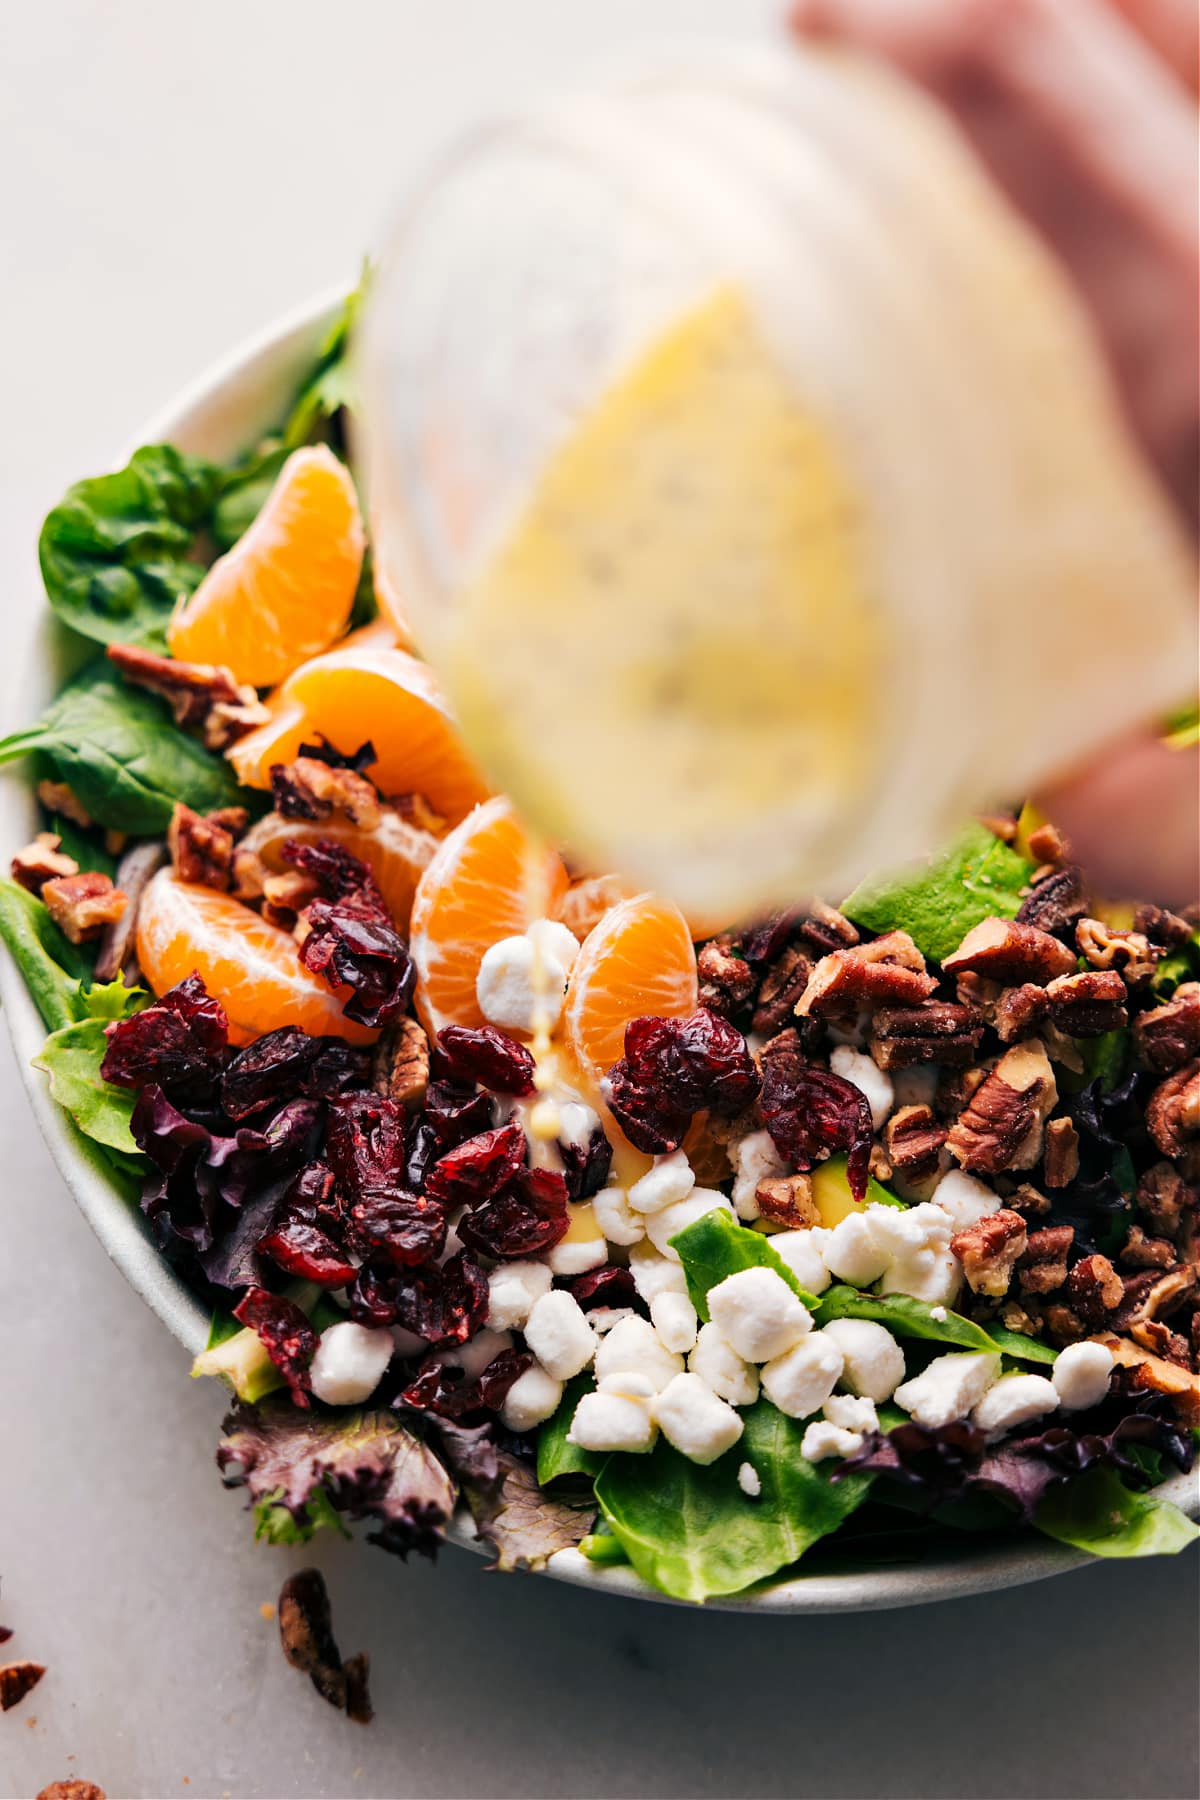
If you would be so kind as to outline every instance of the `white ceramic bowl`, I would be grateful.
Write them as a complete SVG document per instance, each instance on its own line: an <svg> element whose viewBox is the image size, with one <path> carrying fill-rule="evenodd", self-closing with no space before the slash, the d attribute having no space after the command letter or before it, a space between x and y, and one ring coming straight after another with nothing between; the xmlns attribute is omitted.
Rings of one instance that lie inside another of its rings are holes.
<svg viewBox="0 0 1200 1800"><path fill-rule="evenodd" d="M45 1036L41 1020L9 955L0 953L0 992L19 1067L40 1129L75 1200L108 1253L134 1289L191 1354L201 1349L208 1333L208 1313L157 1251L139 1213L119 1196L88 1143L50 1097L43 1077L30 1066ZM980 1548L967 1533L914 1566L801 1575L709 1605L729 1610L781 1613L820 1613L878 1610L1002 1589L1076 1568L1091 1560L1087 1555L1028 1534L1005 1546ZM191 386L139 433L125 454L141 443L169 441L192 453L224 459L249 443L280 416L328 327L343 289L301 307L249 342ZM17 685L26 716L3 721L5 730L33 719L59 684L49 614L31 637L24 680ZM553 1558L548 1574L584 1587L660 1601L666 1599L625 1567L598 1569L573 1550ZM32 834L36 817L32 797L19 772L0 782L0 860ZM1194 1481L1179 1475L1159 1491L1196 1514L1198 1504ZM449 1536L460 1545L478 1550L469 1518L457 1518Z"/></svg>

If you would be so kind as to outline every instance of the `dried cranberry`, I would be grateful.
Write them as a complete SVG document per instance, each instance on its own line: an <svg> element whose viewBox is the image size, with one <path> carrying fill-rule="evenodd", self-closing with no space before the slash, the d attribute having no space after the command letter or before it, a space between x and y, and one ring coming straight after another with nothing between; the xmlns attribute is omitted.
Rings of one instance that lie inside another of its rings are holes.
<svg viewBox="0 0 1200 1800"><path fill-rule="evenodd" d="M457 1228L461 1240L477 1252L500 1260L535 1255L548 1249L562 1239L569 1227L567 1186L563 1176L554 1171L521 1169L510 1187L460 1219Z"/></svg>
<svg viewBox="0 0 1200 1800"><path fill-rule="evenodd" d="M285 1193L282 1210L288 1215L300 1218L309 1223L316 1223L322 1214L333 1210L333 1173L321 1162L313 1161L299 1172Z"/></svg>
<svg viewBox="0 0 1200 1800"><path fill-rule="evenodd" d="M365 1254L379 1252L398 1267L412 1267L434 1259L444 1247L447 1230L445 1210L438 1200L401 1191L393 1194L367 1192L351 1206L348 1216L348 1229L355 1247Z"/></svg>
<svg viewBox="0 0 1200 1800"><path fill-rule="evenodd" d="M370 1328L388 1327L397 1323L399 1316L399 1287L402 1273L393 1265L379 1260L370 1260L360 1267L347 1295L349 1315L354 1322Z"/></svg>
<svg viewBox="0 0 1200 1800"><path fill-rule="evenodd" d="M307 1406L308 1366L317 1347L318 1335L305 1314L294 1302L260 1288L252 1288L234 1310L234 1317L256 1332L272 1363L282 1372L297 1405Z"/></svg>
<svg viewBox="0 0 1200 1800"><path fill-rule="evenodd" d="M474 1082L495 1092L522 1097L534 1092L534 1060L529 1050L493 1026L474 1028L451 1025L443 1029L438 1038L438 1049L451 1079L462 1082Z"/></svg>
<svg viewBox="0 0 1200 1800"><path fill-rule="evenodd" d="M425 1179L425 1191L449 1205L476 1206L508 1185L524 1165L527 1145L523 1126L514 1122L485 1132L451 1149L430 1168Z"/></svg>
<svg viewBox="0 0 1200 1800"><path fill-rule="evenodd" d="M612 1163L612 1147L602 1127L597 1125L585 1143L570 1143L559 1140L557 1144L570 1199L574 1201L590 1198L606 1184Z"/></svg>
<svg viewBox="0 0 1200 1800"><path fill-rule="evenodd" d="M298 948L301 962L332 987L353 990L342 1006L347 1016L373 1028L381 1027L401 1015L410 1001L416 977L405 942L396 929L369 867L332 840L322 839L313 844L290 838L283 846L283 857L318 881L323 897L311 902L302 915L309 930Z"/></svg>
<svg viewBox="0 0 1200 1800"><path fill-rule="evenodd" d="M745 1109L755 1098L759 1078L742 1033L728 1021L704 1007L681 1019L644 1016L630 1021L626 1028L623 1058L610 1069L604 1088L611 1108L633 1145L653 1154L677 1149L695 1112L705 1109L730 1117Z"/></svg>
<svg viewBox="0 0 1200 1800"><path fill-rule="evenodd" d="M258 1249L288 1274L323 1286L342 1287L354 1280L357 1268L326 1232L298 1217L287 1218L259 1242Z"/></svg>
<svg viewBox="0 0 1200 1800"><path fill-rule="evenodd" d="M411 1190L421 1192L429 1169L443 1153L443 1146L435 1125L428 1118L415 1120L407 1140L404 1174L406 1183Z"/></svg>
<svg viewBox="0 0 1200 1800"><path fill-rule="evenodd" d="M107 1045L101 1068L102 1078L121 1087L140 1088L155 1085L178 1102L204 1105L212 1099L227 1052L228 1018L222 1006L209 995L198 975L192 975L140 1012L107 1027Z"/></svg>
<svg viewBox="0 0 1200 1800"><path fill-rule="evenodd" d="M286 1026L266 1034L235 1055L222 1076L220 1094L222 1108L231 1119L240 1120L292 1094L327 1098L349 1088L367 1086L370 1076L370 1052L333 1037L311 1037L297 1027Z"/></svg>
<svg viewBox="0 0 1200 1800"><path fill-rule="evenodd" d="M395 1289L397 1322L436 1347L464 1343L480 1328L486 1316L488 1305L488 1280L477 1264L462 1252L441 1266L429 1265L397 1275Z"/></svg>
<svg viewBox="0 0 1200 1800"><path fill-rule="evenodd" d="M847 1152L847 1177L854 1198L861 1202L866 1193L873 1126L871 1112L865 1095L851 1083L829 1071L806 1063L798 1051L786 1051L765 1059L760 1105L764 1122L780 1154L794 1169L807 1170L836 1151Z"/></svg>
<svg viewBox="0 0 1200 1800"><path fill-rule="evenodd" d="M314 743L302 743L296 753L296 758L320 762L332 768L345 768L362 775L377 759L375 748L370 740L365 741L354 751L348 754L341 752L322 734L318 733Z"/></svg>
<svg viewBox="0 0 1200 1800"><path fill-rule="evenodd" d="M425 1107L410 1129L405 1162L405 1184L415 1191L422 1187L429 1167L454 1146L489 1129L493 1121L493 1104L489 1095L443 1083L432 1083L427 1091Z"/></svg>
<svg viewBox="0 0 1200 1800"><path fill-rule="evenodd" d="M779 956L786 945L798 916L796 908L781 911L747 929L743 935L740 948L747 962L757 965L771 963Z"/></svg>
<svg viewBox="0 0 1200 1800"><path fill-rule="evenodd" d="M648 1154L664 1154L678 1149L691 1123L692 1113L663 1099L657 1085L644 1084L623 1059L612 1067L603 1084L603 1091L610 1109L624 1133L634 1147Z"/></svg>
<svg viewBox="0 0 1200 1800"><path fill-rule="evenodd" d="M310 876L317 884L322 898L333 901L356 898L383 918L389 918L386 906L369 866L333 839L322 838L314 842L294 838L286 840L282 848L283 859Z"/></svg>
<svg viewBox="0 0 1200 1800"><path fill-rule="evenodd" d="M339 1185L351 1196L370 1190L375 1191L404 1186L404 1111L396 1102L367 1091L357 1091L335 1097L330 1105L326 1147L327 1160Z"/></svg>
<svg viewBox="0 0 1200 1800"><path fill-rule="evenodd" d="M432 1412L444 1418L458 1419L480 1411L498 1412L516 1380L532 1366L533 1357L527 1352L510 1349L499 1353L475 1381L463 1380L460 1372L438 1358L430 1358L421 1367L413 1381L398 1396L399 1403L417 1410Z"/></svg>
<svg viewBox="0 0 1200 1800"><path fill-rule="evenodd" d="M636 1304L637 1293L632 1274L629 1268L616 1264L608 1264L600 1268L593 1269L571 1279L566 1285L582 1309L586 1311L593 1307L628 1307Z"/></svg>

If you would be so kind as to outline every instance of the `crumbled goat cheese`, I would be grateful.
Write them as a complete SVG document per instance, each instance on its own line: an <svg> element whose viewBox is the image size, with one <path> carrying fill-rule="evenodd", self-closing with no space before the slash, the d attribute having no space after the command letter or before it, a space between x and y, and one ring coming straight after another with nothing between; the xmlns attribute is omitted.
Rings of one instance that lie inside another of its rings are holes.
<svg viewBox="0 0 1200 1800"><path fill-rule="evenodd" d="M738 1354L750 1362L761 1363L783 1354L812 1329L812 1316L783 1277L774 1270L759 1265L736 1272L711 1288L707 1296L709 1315Z"/></svg>
<svg viewBox="0 0 1200 1800"><path fill-rule="evenodd" d="M460 1369L468 1380L475 1380L499 1354L513 1347L513 1340L509 1331L499 1331L485 1326L464 1344L451 1346L437 1353L437 1360L448 1366Z"/></svg>
<svg viewBox="0 0 1200 1800"><path fill-rule="evenodd" d="M1053 1365L1050 1378L1058 1395L1061 1406L1066 1410L1082 1410L1098 1404L1107 1394L1114 1365L1112 1354L1104 1344L1084 1341L1069 1345L1060 1351Z"/></svg>
<svg viewBox="0 0 1200 1800"><path fill-rule="evenodd" d="M686 1198L696 1185L696 1178L683 1151L678 1151L658 1157L650 1170L628 1189L628 1204L634 1211L645 1214L660 1212L665 1207Z"/></svg>
<svg viewBox="0 0 1200 1800"><path fill-rule="evenodd" d="M600 1124L599 1115L589 1106L578 1100L562 1100L557 1103L558 1123L558 1139L569 1146L585 1147Z"/></svg>
<svg viewBox="0 0 1200 1800"><path fill-rule="evenodd" d="M560 1240L545 1252L545 1261L552 1274L560 1276L574 1276L604 1265L608 1260L607 1240L602 1236Z"/></svg>
<svg viewBox="0 0 1200 1800"><path fill-rule="evenodd" d="M762 1487L761 1480L757 1472L749 1462L743 1462L739 1467L737 1474L738 1487L749 1497L756 1498L761 1495Z"/></svg>
<svg viewBox="0 0 1200 1800"><path fill-rule="evenodd" d="M945 1322L948 1316L948 1312L946 1306L942 1305L937 1305L930 1308L930 1317L940 1322Z"/></svg>
<svg viewBox="0 0 1200 1800"><path fill-rule="evenodd" d="M780 1156L768 1131L764 1129L749 1133L738 1142L730 1155L735 1176L732 1192L733 1205L739 1217L746 1222L752 1222L761 1215L756 1196L759 1181L785 1174L786 1165Z"/></svg>
<svg viewBox="0 0 1200 1800"><path fill-rule="evenodd" d="M489 1297L487 1323L490 1329L501 1331L523 1328L536 1301L549 1291L552 1281L551 1271L545 1263L533 1261L513 1261L498 1265L488 1276Z"/></svg>
<svg viewBox="0 0 1200 1800"><path fill-rule="evenodd" d="M318 1399L333 1405L356 1405L368 1399L379 1383L395 1349L392 1334L388 1329L371 1329L349 1321L340 1321L329 1326L321 1335L309 1367L312 1391Z"/></svg>
<svg viewBox="0 0 1200 1800"><path fill-rule="evenodd" d="M965 1352L945 1354L934 1359L921 1374L897 1388L893 1398L918 1424L934 1429L968 1416L999 1376L1001 1361L999 1353Z"/></svg>
<svg viewBox="0 0 1200 1800"><path fill-rule="evenodd" d="M631 1371L602 1379L596 1390L581 1397L576 1407L568 1433L568 1442L590 1452L644 1452L652 1449L657 1437L653 1384Z"/></svg>
<svg viewBox="0 0 1200 1800"><path fill-rule="evenodd" d="M887 1256L873 1240L865 1213L850 1213L833 1227L822 1249L823 1260L829 1273L837 1279L859 1288L868 1286L882 1276L888 1264Z"/></svg>
<svg viewBox="0 0 1200 1800"><path fill-rule="evenodd" d="M1000 1437L1017 1425L1056 1410L1060 1399L1051 1380L1037 1374L1013 1374L998 1380L983 1396L971 1412L971 1423L986 1434L990 1440Z"/></svg>
<svg viewBox="0 0 1200 1800"><path fill-rule="evenodd" d="M481 1011L488 1022L509 1030L531 1031L538 1012L544 1015L547 1026L553 1028L561 1014L567 972L556 956L546 952L540 954L540 980L535 978L535 967L539 961L539 954L527 936L513 936L501 940L486 951L481 961L476 981L476 996Z"/></svg>
<svg viewBox="0 0 1200 1800"><path fill-rule="evenodd" d="M613 1327L600 1342L595 1361L597 1381L612 1375L634 1372L649 1380L657 1392L663 1389L684 1367L683 1357L667 1349L651 1323L637 1314Z"/></svg>
<svg viewBox="0 0 1200 1800"><path fill-rule="evenodd" d="M646 1235L659 1251L670 1259L678 1261L678 1254L670 1245L669 1239L716 1208L732 1214L732 1206L728 1198L718 1191L696 1187L683 1199L655 1213L646 1216Z"/></svg>
<svg viewBox="0 0 1200 1800"><path fill-rule="evenodd" d="M598 1337L604 1335L625 1319L639 1316L632 1307L593 1307L586 1312L589 1323Z"/></svg>
<svg viewBox="0 0 1200 1800"><path fill-rule="evenodd" d="M864 1439L860 1433L842 1428L823 1419L810 1422L805 1430L800 1447L801 1455L811 1462L818 1462L831 1457L843 1458L855 1454L863 1447Z"/></svg>
<svg viewBox="0 0 1200 1800"><path fill-rule="evenodd" d="M566 1381L578 1374L591 1363L596 1353L597 1339L576 1299L564 1289L551 1289L534 1304L524 1328L526 1343L543 1368L556 1380Z"/></svg>
<svg viewBox="0 0 1200 1800"><path fill-rule="evenodd" d="M504 1424L513 1432L527 1432L552 1416L559 1406L563 1391L563 1385L536 1362L511 1385L501 1408L501 1417Z"/></svg>
<svg viewBox="0 0 1200 1800"><path fill-rule="evenodd" d="M948 1213L937 1204L925 1203L904 1210L877 1205L868 1209L867 1224L873 1242L888 1259L879 1285L882 1293L902 1293L932 1304L946 1304L956 1297L963 1278L961 1266L948 1247L955 1228Z"/></svg>
<svg viewBox="0 0 1200 1800"><path fill-rule="evenodd" d="M832 1072L853 1085L864 1094L870 1107L874 1131L882 1130L894 1104L894 1088L890 1077L876 1066L871 1057L845 1045L837 1045L831 1051L829 1061Z"/></svg>
<svg viewBox="0 0 1200 1800"><path fill-rule="evenodd" d="M895 1102L896 1106L919 1105L933 1106L941 1072L937 1065L924 1065L896 1070L892 1076Z"/></svg>
<svg viewBox="0 0 1200 1800"><path fill-rule="evenodd" d="M564 923L555 920L540 919L535 921L528 927L525 935L529 942L547 959L551 959L569 973L579 954L580 942Z"/></svg>
<svg viewBox="0 0 1200 1800"><path fill-rule="evenodd" d="M670 1291L687 1295L688 1289L685 1274L679 1259L666 1256L650 1242L638 1242L629 1248L629 1266L638 1295L648 1304L660 1293Z"/></svg>
<svg viewBox="0 0 1200 1800"><path fill-rule="evenodd" d="M688 1360L688 1370L703 1379L714 1392L734 1406L743 1407L753 1404L759 1394L759 1378L757 1369L740 1356L713 1322L702 1325Z"/></svg>
<svg viewBox="0 0 1200 1800"><path fill-rule="evenodd" d="M794 1418L804 1418L819 1410L832 1393L842 1373L843 1356L836 1343L818 1330L784 1353L767 1362L759 1372L763 1390L778 1409Z"/></svg>
<svg viewBox="0 0 1200 1800"><path fill-rule="evenodd" d="M832 1340L843 1354L844 1364L841 1382L852 1394L880 1403L890 1398L904 1377L905 1365L903 1352L896 1338L882 1325L874 1321L837 1318L824 1327L822 1335Z"/></svg>
<svg viewBox="0 0 1200 1800"><path fill-rule="evenodd" d="M875 1432L880 1428L875 1404L872 1400L844 1394L834 1394L824 1402L822 1409L823 1416L830 1423L848 1431L864 1433Z"/></svg>
<svg viewBox="0 0 1200 1800"><path fill-rule="evenodd" d="M614 1184L601 1189L593 1197L592 1202L595 1219L608 1242L622 1246L636 1245L645 1235L645 1220L633 1211L629 1204L627 1190Z"/></svg>
<svg viewBox="0 0 1200 1800"><path fill-rule="evenodd" d="M656 1413L659 1427L672 1445L690 1460L703 1465L713 1462L737 1442L745 1428L739 1414L719 1397L694 1373L679 1373L657 1397Z"/></svg>
<svg viewBox="0 0 1200 1800"><path fill-rule="evenodd" d="M769 1244L804 1288L813 1295L822 1293L830 1284L831 1278L822 1257L822 1249L831 1233L823 1227L811 1227L775 1233L769 1237Z"/></svg>
<svg viewBox="0 0 1200 1800"><path fill-rule="evenodd" d="M1003 1200L986 1183L958 1168L953 1168L938 1182L932 1200L950 1216L955 1232L966 1229L1003 1206Z"/></svg>
<svg viewBox="0 0 1200 1800"><path fill-rule="evenodd" d="M696 1341L698 1326L698 1318L695 1307L688 1296L665 1291L649 1303L651 1320L662 1342L669 1351L685 1354L692 1349Z"/></svg>

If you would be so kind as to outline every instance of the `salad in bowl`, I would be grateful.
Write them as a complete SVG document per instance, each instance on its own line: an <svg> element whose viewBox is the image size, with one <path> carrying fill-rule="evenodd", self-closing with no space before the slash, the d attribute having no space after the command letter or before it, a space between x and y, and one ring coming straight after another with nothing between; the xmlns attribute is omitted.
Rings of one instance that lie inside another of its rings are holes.
<svg viewBox="0 0 1200 1800"><path fill-rule="evenodd" d="M475 1536L502 1569L534 1568L691 1602L756 1603L855 1575L842 1604L871 1604L871 1584L910 1600L945 1556L973 1557L992 1584L1098 1556L1172 1553L1197 1538L1193 1460L1200 1403L1200 928L1149 897L1094 894L1056 827L1027 806L972 821L937 856L837 897L721 929L539 842L477 766L435 678L417 654L395 583L373 558L346 440L353 299L339 311L275 422L232 457L152 442L114 473L78 482L45 520L39 550L64 683L37 721L2 740L0 757L28 781L37 818L0 885L0 934L40 1022L34 1077L72 1123L61 1154L103 1183L105 1223L132 1219L181 1336L209 1320L193 1369L231 1390L215 1461L226 1484L246 1490L259 1536L289 1544L360 1523L383 1550L432 1554L447 1532Z"/></svg>

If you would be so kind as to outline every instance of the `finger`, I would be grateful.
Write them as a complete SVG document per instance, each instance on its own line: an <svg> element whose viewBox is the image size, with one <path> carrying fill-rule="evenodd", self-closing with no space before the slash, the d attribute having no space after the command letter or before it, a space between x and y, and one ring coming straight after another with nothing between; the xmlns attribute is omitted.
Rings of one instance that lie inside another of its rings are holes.
<svg viewBox="0 0 1200 1800"><path fill-rule="evenodd" d="M1084 770L1038 795L1036 804L1063 831L1098 891L1112 898L1143 897L1174 908L1190 904L1200 895L1200 747L1176 751L1146 732L1125 740Z"/></svg>
<svg viewBox="0 0 1200 1800"><path fill-rule="evenodd" d="M1200 84L1200 11L1193 0L1109 0L1194 95Z"/></svg>

